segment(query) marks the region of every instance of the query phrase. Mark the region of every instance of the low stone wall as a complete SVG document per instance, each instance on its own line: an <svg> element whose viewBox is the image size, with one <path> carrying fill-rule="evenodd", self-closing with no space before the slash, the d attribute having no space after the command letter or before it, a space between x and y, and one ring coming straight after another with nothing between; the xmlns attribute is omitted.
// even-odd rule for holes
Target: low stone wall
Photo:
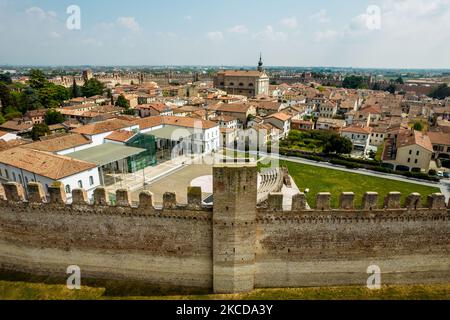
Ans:
<svg viewBox="0 0 450 320"><path fill-rule="evenodd" d="M416 283L450 283L450 214L445 204L445 198L439 194L431 195L428 200L428 208L420 208L420 194L413 194L408 197L404 208L400 207L400 194L394 191L386 197L383 209L377 208L378 194L369 192L365 194L360 209L354 209L354 193L342 193L339 209L330 209L330 193L317 194L317 208L313 210L305 210L306 199L304 193L294 197L294 211L282 212L282 194L272 194L269 198L269 207L258 210L257 219L257 227L255 288L271 287L327 286L334 285L364 285L368 279L367 268L373 264L381 268L383 284Z"/></svg>
<svg viewBox="0 0 450 320"><path fill-rule="evenodd" d="M253 288L319 286L365 284L368 276L366 272L368 265L378 265L381 269L383 283L450 283L450 213L442 194L429 195L427 208L422 208L419 194L408 195L404 208L400 204L400 193L392 192L386 197L383 208L377 208L378 194L369 192L364 195L361 208L354 208L354 193L343 193L340 198L340 208L331 209L329 192L317 194L316 208L308 210L304 193L293 197L292 211L283 211L283 194L270 194L265 207L256 207L256 169L241 170L224 168L214 172L216 201L220 201L214 208L202 205L200 188L189 187L187 205L178 205L174 193L166 193L163 198L163 207L154 208L151 192L142 192L138 206L132 208L128 191L118 189L116 206L108 206L105 189L95 190L93 202L89 204L84 190L73 190L73 202L67 205L63 186L51 186L47 198L41 185L34 183L28 184L28 199L25 199L23 187L16 183L4 184L0 191L0 270L65 278L68 265L79 265L83 279L134 281L159 287L175 287L225 292L249 291ZM215 277L229 281L216 281Z"/></svg>
<svg viewBox="0 0 450 320"><path fill-rule="evenodd" d="M2 270L66 278L66 268L71 265L80 266L83 279L139 281L146 284L161 287L176 287L212 290L212 208L202 207L199 198L190 196L188 206L177 206L175 194L166 193L163 208L153 208L151 193L142 193L139 207L132 208L129 203L129 193L123 189L117 192L117 206L111 207L106 204L106 194L104 189L96 189L94 205L87 204L84 191L74 190L73 203L67 205L61 202L65 196L61 188L51 188L49 202L47 202L40 186L33 184L29 186L30 199L27 203L23 201L22 187L16 184L6 184L5 191L9 201L0 200L0 266ZM195 190L191 189L191 193L196 196Z"/></svg>

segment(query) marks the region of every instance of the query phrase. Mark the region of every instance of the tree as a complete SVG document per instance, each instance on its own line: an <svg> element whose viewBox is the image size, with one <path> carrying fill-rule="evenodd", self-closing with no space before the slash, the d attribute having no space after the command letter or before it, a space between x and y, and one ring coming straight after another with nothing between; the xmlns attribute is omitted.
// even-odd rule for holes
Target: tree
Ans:
<svg viewBox="0 0 450 320"><path fill-rule="evenodd" d="M105 87L103 83L94 78L91 79L85 82L81 89L81 91L82 95L89 98L90 97L103 94Z"/></svg>
<svg viewBox="0 0 450 320"><path fill-rule="evenodd" d="M35 124L32 129L31 134L33 141L35 141L39 140L40 137L50 134L50 130L47 124L43 123L39 124Z"/></svg>
<svg viewBox="0 0 450 320"><path fill-rule="evenodd" d="M11 73L1 73L0 76L0 82L4 82L6 84L12 84L12 80L10 74Z"/></svg>
<svg viewBox="0 0 450 320"><path fill-rule="evenodd" d="M71 88L71 96L72 98L76 98L81 96L81 90L78 86L76 82L75 77L73 80L73 84Z"/></svg>
<svg viewBox="0 0 450 320"><path fill-rule="evenodd" d="M0 124L4 124L2 123L6 122L6 120L0 112Z"/></svg>
<svg viewBox="0 0 450 320"><path fill-rule="evenodd" d="M35 110L43 108L43 106L39 100L39 98L36 90L35 90L30 87L29 87L25 89L24 89L20 95L18 100L18 110L24 113L29 110Z"/></svg>
<svg viewBox="0 0 450 320"><path fill-rule="evenodd" d="M442 100L450 96L450 86L449 88L447 84L442 84L431 92L429 95L429 97Z"/></svg>
<svg viewBox="0 0 450 320"><path fill-rule="evenodd" d="M396 94L395 93L397 89L395 85L394 84L390 84L386 89L386 91L387 91L392 94Z"/></svg>
<svg viewBox="0 0 450 320"><path fill-rule="evenodd" d="M416 131L423 131L424 127L422 123L423 122L416 122L415 124L414 122L413 129Z"/></svg>
<svg viewBox="0 0 450 320"><path fill-rule="evenodd" d="M119 107L121 107L127 110L130 108L130 105L128 100L122 95L120 95L117 100L115 105Z"/></svg>
<svg viewBox="0 0 450 320"><path fill-rule="evenodd" d="M9 121L16 118L20 118L22 117L22 113L13 107L11 106L7 106L9 107L4 108L5 120L8 121Z"/></svg>
<svg viewBox="0 0 450 320"><path fill-rule="evenodd" d="M365 78L361 76L357 76L354 75L346 77L345 78L342 85L344 88L355 89L367 89L368 87L367 83Z"/></svg>
<svg viewBox="0 0 450 320"><path fill-rule="evenodd" d="M11 95L10 90L7 84L2 82L0 82L0 101L3 108L7 108L6 107L11 105Z"/></svg>
<svg viewBox="0 0 450 320"><path fill-rule="evenodd" d="M402 77L400 77L402 76L398 77L395 81L396 84L400 84L403 85L404 83L404 81Z"/></svg>
<svg viewBox="0 0 450 320"><path fill-rule="evenodd" d="M38 98L40 103L46 108L52 108L59 107L65 100L69 99L70 95L68 90L64 87L56 85L52 83L47 83L46 85L37 91Z"/></svg>
<svg viewBox="0 0 450 320"><path fill-rule="evenodd" d="M324 150L324 152L328 154L335 153L340 155L341 154L350 154L353 148L352 142L348 138L342 137L336 134L332 134L330 138L325 145Z"/></svg>
<svg viewBox="0 0 450 320"><path fill-rule="evenodd" d="M110 104L113 105L114 105L114 100L111 89L108 88L107 91L107 96L110 100Z"/></svg>
<svg viewBox="0 0 450 320"><path fill-rule="evenodd" d="M41 70L36 69L32 69L29 76L29 82L30 86L34 89L40 89L44 87L48 82L48 81L44 74Z"/></svg>
<svg viewBox="0 0 450 320"><path fill-rule="evenodd" d="M48 125L52 125L62 123L64 122L64 116L58 111L53 109L46 111L45 119L45 123Z"/></svg>

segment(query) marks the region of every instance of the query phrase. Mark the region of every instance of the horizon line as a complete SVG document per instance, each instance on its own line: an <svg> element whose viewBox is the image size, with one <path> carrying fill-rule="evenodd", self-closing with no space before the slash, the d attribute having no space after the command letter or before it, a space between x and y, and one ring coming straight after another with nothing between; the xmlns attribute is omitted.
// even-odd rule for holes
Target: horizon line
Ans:
<svg viewBox="0 0 450 320"><path fill-rule="evenodd" d="M76 68L83 67L131 67L135 68L140 67L158 67L162 68L175 67L196 67L207 68L211 67L216 68L229 68L227 67L236 68L256 68L252 65L221 65L183 64L157 64L153 65L149 64L148 65L130 64L131 65L121 64L116 65L110 64L100 65L102 64L76 64L72 65L68 64L58 64L54 65L48 64L0 64L0 68L9 67L45 67L49 68L68 67L72 67ZM384 70L429 70L450 71L450 67L372 67L350 66L299 66L277 65L269 65L264 67L267 69L274 68L287 68L310 69L324 68L337 69L361 69Z"/></svg>

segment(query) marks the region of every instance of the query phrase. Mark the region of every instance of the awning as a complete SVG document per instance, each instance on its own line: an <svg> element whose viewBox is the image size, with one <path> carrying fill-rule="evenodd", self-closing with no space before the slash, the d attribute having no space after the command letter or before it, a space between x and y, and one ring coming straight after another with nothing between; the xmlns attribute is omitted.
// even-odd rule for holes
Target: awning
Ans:
<svg viewBox="0 0 450 320"><path fill-rule="evenodd" d="M146 149L125 146L120 144L106 143L101 145L65 155L67 156L76 159L85 161L91 163L93 163L99 166L103 166L141 153L146 151Z"/></svg>
<svg viewBox="0 0 450 320"><path fill-rule="evenodd" d="M178 141L182 139L188 138L194 135L194 129L168 125L161 129L156 130L146 133L146 135L151 135L155 137L156 138L174 141Z"/></svg>

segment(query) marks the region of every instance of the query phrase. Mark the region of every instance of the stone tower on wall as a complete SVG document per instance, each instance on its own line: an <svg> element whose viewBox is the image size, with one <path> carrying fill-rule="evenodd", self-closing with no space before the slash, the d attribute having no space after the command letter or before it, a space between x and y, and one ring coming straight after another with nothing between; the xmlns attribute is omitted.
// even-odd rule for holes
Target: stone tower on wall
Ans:
<svg viewBox="0 0 450 320"><path fill-rule="evenodd" d="M223 163L215 166L213 170L214 197L213 230L213 285L215 293L233 293L250 291L254 289L255 258L256 220L257 185L257 170L256 163Z"/></svg>

